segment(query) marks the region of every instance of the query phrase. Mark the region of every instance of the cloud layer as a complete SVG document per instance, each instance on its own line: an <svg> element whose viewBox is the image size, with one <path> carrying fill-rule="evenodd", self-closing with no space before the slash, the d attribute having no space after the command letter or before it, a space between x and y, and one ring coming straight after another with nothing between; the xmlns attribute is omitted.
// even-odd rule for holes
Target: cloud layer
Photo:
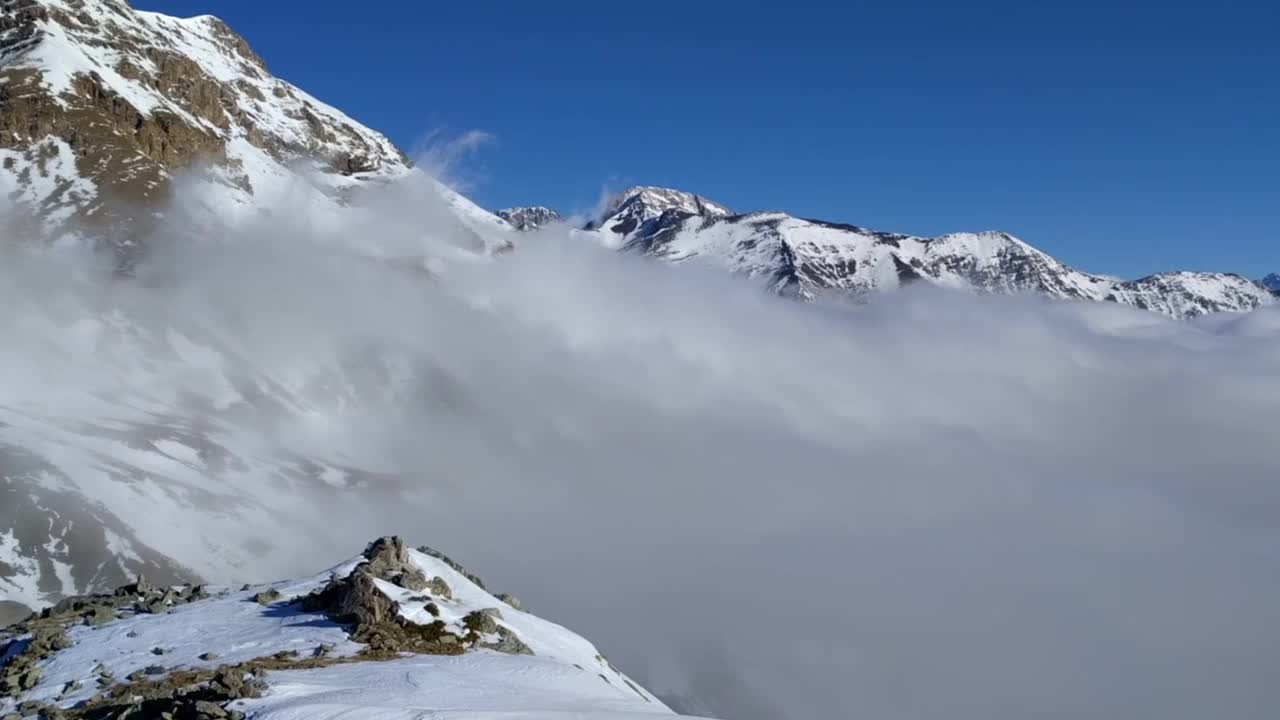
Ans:
<svg viewBox="0 0 1280 720"><path fill-rule="evenodd" d="M864 307L804 306L764 295L750 284L696 268L671 268L592 247L556 228L525 237L517 251L494 261L421 265L423 227L450 235L449 208L421 197L426 187L379 199L379 222L324 228L256 219L225 228L220 243L186 237L175 220L130 281L115 278L82 256L11 250L4 272L7 393L5 441L21 438L21 418L120 419L129 409L162 407L236 454L244 472L189 467L183 483L252 504L213 512L205 495L186 493L168 533L196 559L201 537L246 535L275 549L204 569L224 576L315 571L373 535L397 532L447 551L537 611L591 637L618 665L693 712L737 719L863 717L893 720L1104 717L1265 718L1280 706L1280 453L1274 444L1280 399L1280 310L1186 324L1119 307L907 290ZM336 474L332 483L281 479L279 458L309 458ZM114 493L119 477L78 479L90 496ZM290 517L287 537L261 526L278 514Z"/></svg>

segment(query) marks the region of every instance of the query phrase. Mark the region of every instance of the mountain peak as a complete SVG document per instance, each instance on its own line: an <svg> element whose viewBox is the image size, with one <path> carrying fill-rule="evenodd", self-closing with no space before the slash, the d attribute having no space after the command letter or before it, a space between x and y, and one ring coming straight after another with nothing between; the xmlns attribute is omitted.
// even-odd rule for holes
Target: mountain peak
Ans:
<svg viewBox="0 0 1280 720"><path fill-rule="evenodd" d="M1274 293L1280 294L1280 273L1271 273L1260 280L1260 285Z"/></svg>
<svg viewBox="0 0 1280 720"><path fill-rule="evenodd" d="M521 231L532 231L548 224L562 220L561 215L554 210L543 206L529 206L506 208L495 211L496 215L506 221L514 228Z"/></svg>
<svg viewBox="0 0 1280 720"><path fill-rule="evenodd" d="M646 229L651 230L654 223L678 221L693 215L711 219L730 216L734 213L727 207L699 195L674 189L652 186L634 186L612 197L607 203L599 218L587 224L584 229L597 231L603 234L607 245L622 247Z"/></svg>
<svg viewBox="0 0 1280 720"><path fill-rule="evenodd" d="M615 212L626 205L641 204L659 214L667 210L676 209L693 214L712 217L733 215L731 210L724 206L699 195L675 189L655 186L633 186L614 196L606 206L606 214Z"/></svg>

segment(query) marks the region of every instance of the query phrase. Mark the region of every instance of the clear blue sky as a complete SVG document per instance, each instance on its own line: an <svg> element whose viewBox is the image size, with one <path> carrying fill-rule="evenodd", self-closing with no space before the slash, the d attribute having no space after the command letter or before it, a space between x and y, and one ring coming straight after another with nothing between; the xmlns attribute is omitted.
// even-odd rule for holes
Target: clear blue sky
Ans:
<svg viewBox="0 0 1280 720"><path fill-rule="evenodd" d="M654 183L695 191L740 210L769 209L915 234L1003 228L1083 269L1132 276L1169 269L1223 270L1257 276L1280 266L1280 3L1259 1L959 2L649 2L330 2L323 0L136 0L135 6L183 15L216 13L246 37L276 73L411 148L432 131L484 130L496 138L464 163L468 194L487 207L542 203L569 212L593 206L603 189Z"/></svg>

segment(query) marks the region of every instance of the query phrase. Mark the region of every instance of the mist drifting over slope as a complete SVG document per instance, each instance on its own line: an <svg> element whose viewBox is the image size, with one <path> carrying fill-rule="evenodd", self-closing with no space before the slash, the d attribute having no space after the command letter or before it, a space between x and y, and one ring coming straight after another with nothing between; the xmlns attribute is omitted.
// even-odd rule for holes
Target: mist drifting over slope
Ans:
<svg viewBox="0 0 1280 720"><path fill-rule="evenodd" d="M0 358L6 380L0 443L44 456L77 492L111 507L147 543L213 580L237 581L314 571L370 536L395 532L443 548L532 608L592 638L622 668L693 711L732 719L1077 717L1266 718L1280 705L1280 459L1273 426L1280 415L1280 311L1183 323L1119 307L909 290L864 307L806 306L767 296L750 284L692 267L673 269L590 246L554 229L528 235L514 253L479 261L452 247L469 242L430 187L409 185L365 200L378 211L354 223L317 226L283 204L272 216L192 229L179 207L131 278L120 278L88 251L30 246L5 248ZM130 439L129 476L103 469L105 435ZM155 453L157 427L210 449L198 457Z"/></svg>

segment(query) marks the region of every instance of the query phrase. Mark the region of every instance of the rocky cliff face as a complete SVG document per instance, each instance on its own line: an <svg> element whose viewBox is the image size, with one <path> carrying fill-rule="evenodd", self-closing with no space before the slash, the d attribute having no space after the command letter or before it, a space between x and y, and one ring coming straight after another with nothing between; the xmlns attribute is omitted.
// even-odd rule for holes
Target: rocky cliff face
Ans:
<svg viewBox="0 0 1280 720"><path fill-rule="evenodd" d="M398 176L409 168L406 158L386 138L274 76L244 40L218 19L207 16L183 19L134 10L121 0L5 0L0 9L0 190L34 213L48 234L101 236L125 246L146 236L148 213L169 199L176 174L199 170L206 181L219 187L230 205L250 205L263 186L295 176L298 163L306 165L313 190L335 204L362 179Z"/></svg>

